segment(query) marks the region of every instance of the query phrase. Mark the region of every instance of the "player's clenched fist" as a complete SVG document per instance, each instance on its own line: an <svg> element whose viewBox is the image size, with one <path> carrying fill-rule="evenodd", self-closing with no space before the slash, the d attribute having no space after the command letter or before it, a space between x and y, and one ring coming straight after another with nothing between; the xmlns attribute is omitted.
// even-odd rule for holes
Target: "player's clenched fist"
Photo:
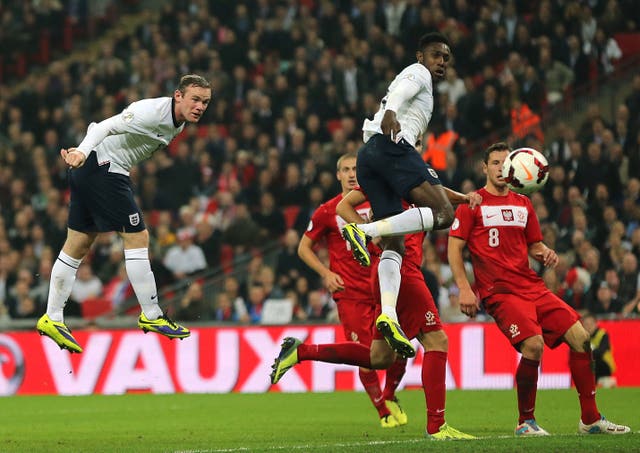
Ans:
<svg viewBox="0 0 640 453"><path fill-rule="evenodd" d="M86 160L86 156L80 151L76 148L70 148L68 149L61 149L60 153L66 164L73 168L77 168L82 166Z"/></svg>

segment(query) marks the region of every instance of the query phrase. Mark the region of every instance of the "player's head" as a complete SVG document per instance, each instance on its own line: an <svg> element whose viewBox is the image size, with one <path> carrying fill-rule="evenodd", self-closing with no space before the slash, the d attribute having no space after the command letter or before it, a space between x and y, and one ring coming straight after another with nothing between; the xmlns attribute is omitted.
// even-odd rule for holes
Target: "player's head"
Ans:
<svg viewBox="0 0 640 453"><path fill-rule="evenodd" d="M451 57L451 53L449 41L443 34L436 32L424 34L420 39L416 53L416 57L419 63L425 66L430 72L434 81L438 81L444 79L448 63Z"/></svg>
<svg viewBox="0 0 640 453"><path fill-rule="evenodd" d="M348 192L357 186L356 171L356 164L357 154L354 152L350 152L342 155L337 162L337 171L336 176L341 185L342 193Z"/></svg>
<svg viewBox="0 0 640 453"><path fill-rule="evenodd" d="M492 187L500 191L508 190L505 182L502 176L502 166L511 149L507 143L503 142L498 142L491 145L485 150L483 164L483 171L487 178L487 187Z"/></svg>
<svg viewBox="0 0 640 453"><path fill-rule="evenodd" d="M175 106L174 111L176 121L180 123L185 122L198 122L210 103L212 92L211 84L204 77L194 74L189 74L182 77L177 88L174 93Z"/></svg>

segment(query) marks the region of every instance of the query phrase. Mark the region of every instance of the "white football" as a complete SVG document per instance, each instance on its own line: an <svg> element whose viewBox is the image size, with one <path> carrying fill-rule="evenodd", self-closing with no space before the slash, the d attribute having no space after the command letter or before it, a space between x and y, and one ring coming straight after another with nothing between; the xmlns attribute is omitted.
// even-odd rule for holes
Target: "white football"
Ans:
<svg viewBox="0 0 640 453"><path fill-rule="evenodd" d="M510 153L504 161L502 169L502 175L506 183L511 190L521 194L530 194L539 190L544 186L548 179L549 175L549 166L547 160L542 153L532 148L518 148Z"/></svg>

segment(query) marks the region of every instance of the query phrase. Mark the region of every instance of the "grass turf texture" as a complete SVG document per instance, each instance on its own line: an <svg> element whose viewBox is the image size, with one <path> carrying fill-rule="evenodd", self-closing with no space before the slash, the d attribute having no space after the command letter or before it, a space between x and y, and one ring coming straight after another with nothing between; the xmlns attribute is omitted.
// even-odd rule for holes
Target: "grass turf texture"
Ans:
<svg viewBox="0 0 640 453"><path fill-rule="evenodd" d="M515 391L449 391L447 403L447 420L453 427L482 438L474 441L431 441L423 437L425 421L424 398L421 391L407 390L398 393L401 403L409 417L409 425L394 429L381 429L375 412L365 393L340 392L317 394L252 394L156 395L142 394L117 396L57 397L53 396L13 397L0 399L0 451L5 452L139 452L187 451L192 452L415 452L429 450L438 451L511 452L640 451L640 387L598 390L599 409L614 422L631 425L632 433L624 436L580 436L576 434L579 412L575 390L542 390L538 392L537 421L553 435L545 438L514 438L513 433L517 420Z"/></svg>

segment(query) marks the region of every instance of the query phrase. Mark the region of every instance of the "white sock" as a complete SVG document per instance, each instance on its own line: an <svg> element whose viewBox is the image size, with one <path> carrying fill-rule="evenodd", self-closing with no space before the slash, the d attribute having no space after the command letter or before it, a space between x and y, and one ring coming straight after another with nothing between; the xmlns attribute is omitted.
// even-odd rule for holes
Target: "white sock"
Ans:
<svg viewBox="0 0 640 453"><path fill-rule="evenodd" d="M398 321L396 310L397 301L401 279L400 269L403 257L397 252L390 250L384 250L381 255L378 270L381 298L381 311L395 321Z"/></svg>
<svg viewBox="0 0 640 453"><path fill-rule="evenodd" d="M357 226L368 235L373 238L383 236L398 236L425 231L429 231L433 229L434 221L432 208L419 207L409 209L399 214L380 220L365 224L358 224Z"/></svg>
<svg viewBox="0 0 640 453"><path fill-rule="evenodd" d="M158 299L155 278L150 265L147 248L141 248L137 249L128 249L124 251L125 257L125 265L128 277L144 314L150 321L159 318L163 313L158 304Z"/></svg>
<svg viewBox="0 0 640 453"><path fill-rule="evenodd" d="M51 273L46 313L53 321L60 322L64 322L64 316L63 311L72 289L76 278L77 270L82 260L73 258L61 251L54 264Z"/></svg>

